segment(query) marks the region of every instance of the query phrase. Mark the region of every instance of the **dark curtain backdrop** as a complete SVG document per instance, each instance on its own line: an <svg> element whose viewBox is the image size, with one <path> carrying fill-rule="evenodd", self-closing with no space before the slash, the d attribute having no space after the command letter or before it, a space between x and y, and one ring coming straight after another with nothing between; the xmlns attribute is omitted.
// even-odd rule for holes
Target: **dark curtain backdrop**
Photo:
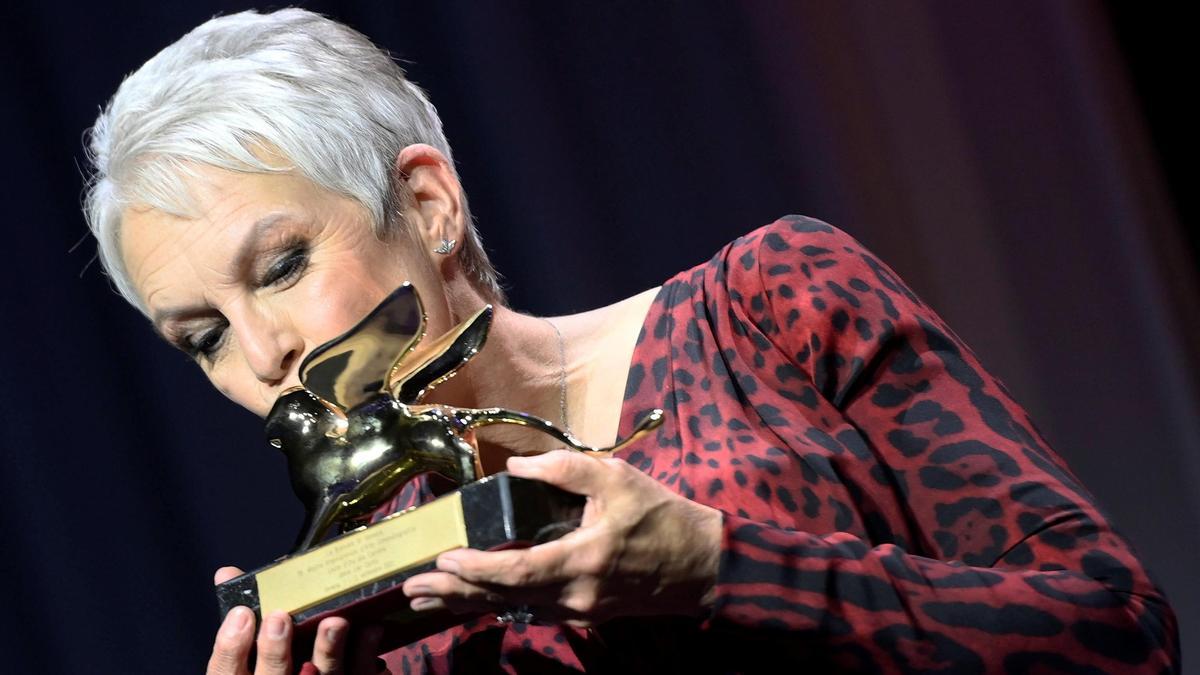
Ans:
<svg viewBox="0 0 1200 675"><path fill-rule="evenodd" d="M312 2L308 6L351 23L402 58L442 112L481 229L519 309L542 313L572 312L626 297L710 256L723 242L786 213L806 213L845 228L887 260L942 314L1005 382L1138 548L1174 601L1182 622L1185 653L1200 645L1200 604L1193 575L1200 569L1200 430L1198 422L1196 266L1149 129L1111 14L1100 4L1081 2L947 3L637 3ZM140 1L9 5L0 26L5 242L0 403L8 418L0 428L4 485L0 566L5 584L0 670L16 673L199 672L217 623L209 577L219 564L261 565L286 549L300 520L278 456L261 439L260 422L211 392L195 367L153 337L141 318L108 289L79 211L81 135L124 74L208 16L250 6L240 3Z"/></svg>

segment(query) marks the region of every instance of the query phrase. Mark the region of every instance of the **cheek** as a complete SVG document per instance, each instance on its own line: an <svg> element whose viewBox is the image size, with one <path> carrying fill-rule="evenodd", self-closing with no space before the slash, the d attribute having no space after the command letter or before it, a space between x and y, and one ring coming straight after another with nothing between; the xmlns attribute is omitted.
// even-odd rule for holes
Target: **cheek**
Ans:
<svg viewBox="0 0 1200 675"><path fill-rule="evenodd" d="M391 289L384 289L382 285L363 275L342 273L317 275L310 279L299 296L291 299L288 309L292 325L299 331L308 351L342 334L351 328L382 300Z"/></svg>

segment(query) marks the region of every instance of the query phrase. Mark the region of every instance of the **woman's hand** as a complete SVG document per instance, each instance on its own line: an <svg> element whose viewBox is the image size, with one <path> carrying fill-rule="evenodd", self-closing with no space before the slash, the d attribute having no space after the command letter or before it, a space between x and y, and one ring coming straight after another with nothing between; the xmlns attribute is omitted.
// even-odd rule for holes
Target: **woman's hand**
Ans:
<svg viewBox="0 0 1200 675"><path fill-rule="evenodd" d="M206 673L212 675L290 675L294 672L291 650L293 625L286 612L279 611L266 616L257 634L257 649L256 664L253 670L248 669L248 659L252 644L255 644L254 613L246 607L236 607L228 613L218 632ZM318 627L312 658L301 671L302 675L352 675L366 674L375 675L388 672L376 658L381 630L367 630L351 651L352 664L345 659L349 624L345 619L334 617L322 620ZM237 567L223 567L216 572L214 582L219 584L243 573Z"/></svg>
<svg viewBox="0 0 1200 675"><path fill-rule="evenodd" d="M562 622L585 628L615 617L637 615L702 615L710 604L719 563L721 512L683 498L620 459L599 459L576 452L561 450L541 455L509 458L508 469L512 475L540 480L589 497L580 528L559 539L527 549L489 552L458 548L437 558L437 571L412 577L403 584L414 610L428 610L445 606L454 611L504 611L526 606L539 623Z"/></svg>

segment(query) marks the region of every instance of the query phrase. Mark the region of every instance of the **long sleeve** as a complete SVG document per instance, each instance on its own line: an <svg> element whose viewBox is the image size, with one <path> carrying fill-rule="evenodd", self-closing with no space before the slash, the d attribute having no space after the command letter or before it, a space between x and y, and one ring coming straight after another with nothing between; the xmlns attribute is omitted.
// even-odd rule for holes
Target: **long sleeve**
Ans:
<svg viewBox="0 0 1200 675"><path fill-rule="evenodd" d="M1122 537L1115 533L1093 499L1049 448L1020 408L936 314L853 238L817 220L790 217L740 239L664 293L669 320L651 330L682 344L630 374L633 381L643 374L679 418L676 427L659 439L660 450L635 452L628 460L692 498L712 504L725 512L716 601L704 630L761 645L777 658L803 664L818 654L830 668L879 672L1027 673L1176 672L1179 661L1175 616ZM661 448L678 447L678 459L668 464Z"/></svg>

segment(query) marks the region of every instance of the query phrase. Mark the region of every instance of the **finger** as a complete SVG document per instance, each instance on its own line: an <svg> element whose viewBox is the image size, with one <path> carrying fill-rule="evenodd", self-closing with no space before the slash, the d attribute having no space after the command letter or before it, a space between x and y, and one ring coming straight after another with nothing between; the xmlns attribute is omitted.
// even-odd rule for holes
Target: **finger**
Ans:
<svg viewBox="0 0 1200 675"><path fill-rule="evenodd" d="M264 618L257 642L257 655L255 675L290 675L292 622L290 616L282 610L273 612Z"/></svg>
<svg viewBox="0 0 1200 675"><path fill-rule="evenodd" d="M454 575L464 580L478 584L493 584L508 587L524 587L545 585L565 580L561 574L565 556L561 539L532 548L489 552L470 549L460 549L441 554L437 560L437 569Z"/></svg>
<svg viewBox="0 0 1200 675"><path fill-rule="evenodd" d="M605 478L610 469L604 460L578 452L563 450L557 450L543 454L530 456L512 456L507 459L507 469L514 476L539 480L552 484L573 493L589 496L596 494L602 486Z"/></svg>
<svg viewBox="0 0 1200 675"><path fill-rule="evenodd" d="M413 599L410 603L410 607L413 611L422 612L430 612L445 609L450 609L450 611L457 613L461 613L462 609L460 608L451 609L444 599L436 597L420 597Z"/></svg>
<svg viewBox="0 0 1200 675"><path fill-rule="evenodd" d="M500 615L516 607L535 608L533 612L539 623L552 623L568 619L580 619L591 612L592 606L588 601L584 590L565 584L531 587L503 587L472 584L454 575L434 572L411 578L417 582L411 589L406 586L405 591L412 599L409 606L415 611L424 612L446 609L455 613L492 614Z"/></svg>
<svg viewBox="0 0 1200 675"><path fill-rule="evenodd" d="M454 575L434 572L412 578L417 584L411 589L406 586L405 591L411 597L410 606L414 611L425 612L444 609L457 613L499 613L516 606L527 605L540 607L553 605L561 599L563 586L518 587L510 588L491 585L472 584Z"/></svg>
<svg viewBox="0 0 1200 675"><path fill-rule="evenodd" d="M406 580L402 587L405 594L411 598L435 595L444 595L447 589L457 588L456 583L463 581L460 577L452 573L435 570L414 576ZM491 590L502 591L507 589L499 586ZM498 595L495 599L499 600Z"/></svg>
<svg viewBox="0 0 1200 675"><path fill-rule="evenodd" d="M456 613L479 612L495 612L521 605L549 606L561 602L567 581L537 585L506 585L482 582L474 583L452 574L435 572L410 579L414 582L412 587L405 586L405 591L412 599L409 606L415 611L429 611L444 608Z"/></svg>
<svg viewBox="0 0 1200 675"><path fill-rule="evenodd" d="M214 575L214 585L218 585L244 574L242 569L232 566L226 566L218 569Z"/></svg>
<svg viewBox="0 0 1200 675"><path fill-rule="evenodd" d="M343 672L346 640L349 630L349 623L342 617L333 617L322 620L319 624L313 650L313 655L311 661L321 675L339 675Z"/></svg>
<svg viewBox="0 0 1200 675"><path fill-rule="evenodd" d="M226 616L218 632L206 672L209 675L248 675L247 662L253 638L254 615L252 611L245 607L239 606L232 609Z"/></svg>
<svg viewBox="0 0 1200 675"><path fill-rule="evenodd" d="M353 668L350 672L356 675L374 675L387 672L386 663L378 657L380 645L384 632L382 626L370 626L358 633L353 644L352 664Z"/></svg>
<svg viewBox="0 0 1200 675"><path fill-rule="evenodd" d="M407 579L403 582L402 589L406 596L410 598L429 595L433 594L430 590L440 578L451 575L442 572L434 571L415 575Z"/></svg>
<svg viewBox="0 0 1200 675"><path fill-rule="evenodd" d="M505 604L505 598L492 589L468 583L449 573L433 572L411 577L404 585L404 592L411 598L410 607L415 611L426 612L445 608L457 613L492 610Z"/></svg>

